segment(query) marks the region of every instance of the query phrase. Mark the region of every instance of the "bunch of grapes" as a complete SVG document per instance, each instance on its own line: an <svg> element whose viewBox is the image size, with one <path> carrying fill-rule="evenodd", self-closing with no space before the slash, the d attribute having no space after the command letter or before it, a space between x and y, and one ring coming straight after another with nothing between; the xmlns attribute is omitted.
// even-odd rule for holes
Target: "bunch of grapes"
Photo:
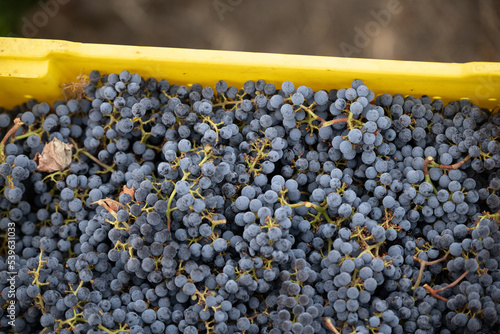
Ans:
<svg viewBox="0 0 500 334"><path fill-rule="evenodd" d="M500 329L500 195L500 115L464 100L445 103L425 96L377 95L360 80L354 80L349 88L316 91L285 80L280 87L262 80L245 82L242 88L229 86L223 79L210 88L197 84L182 86L124 71L118 74L90 73L88 82L79 98L50 104L31 100L13 110L0 110L0 238L0 326L8 332L57 334L186 333L245 334L380 333L498 333ZM10 294L12 276L15 280L15 297ZM67 155L53 149L65 146Z"/></svg>

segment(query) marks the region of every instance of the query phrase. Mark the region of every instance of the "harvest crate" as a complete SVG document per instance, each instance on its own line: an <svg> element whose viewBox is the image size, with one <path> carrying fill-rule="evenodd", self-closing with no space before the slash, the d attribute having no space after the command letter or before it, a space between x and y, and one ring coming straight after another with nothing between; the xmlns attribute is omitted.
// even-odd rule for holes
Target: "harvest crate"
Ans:
<svg viewBox="0 0 500 334"><path fill-rule="evenodd" d="M0 105L9 108L33 98L50 103L62 97L60 84L75 81L78 74L86 74L95 69L104 73L119 72L125 69L147 77L164 78L175 84L187 85L195 83L212 86L219 80L224 80L231 85L241 86L245 81L262 79L279 84L285 80L309 86L315 90L348 87L354 78L360 78L376 93L398 93L416 96L427 95L447 101L467 98L483 107L492 108L500 103L500 63L475 62L462 64L361 59L222 51L92 44L52 40L0 38Z"/></svg>

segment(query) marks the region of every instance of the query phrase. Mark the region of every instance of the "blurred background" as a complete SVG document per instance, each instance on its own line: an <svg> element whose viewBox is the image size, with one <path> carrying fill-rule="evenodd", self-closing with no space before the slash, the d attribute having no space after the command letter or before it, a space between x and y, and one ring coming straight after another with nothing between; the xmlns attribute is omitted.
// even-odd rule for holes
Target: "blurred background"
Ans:
<svg viewBox="0 0 500 334"><path fill-rule="evenodd" d="M310 1L290 0L208 0L204 1L178 0L26 0L7 1L2 0L0 6L0 35L5 36L57 39L83 42L207 49L282 53L295 54L446 62L489 61L500 61L500 0L463 0L459 1L409 0Z"/></svg>

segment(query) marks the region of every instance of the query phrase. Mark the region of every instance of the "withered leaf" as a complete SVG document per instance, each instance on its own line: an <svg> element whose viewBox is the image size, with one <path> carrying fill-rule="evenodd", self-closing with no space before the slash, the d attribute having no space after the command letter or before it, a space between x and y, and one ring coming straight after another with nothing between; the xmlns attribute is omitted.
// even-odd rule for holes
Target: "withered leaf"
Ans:
<svg viewBox="0 0 500 334"><path fill-rule="evenodd" d="M65 143L61 141L56 138L55 137L52 141L45 145L41 154L37 153L34 160L37 164L37 171L44 172L49 172L60 171L66 169L70 164L72 160L72 151L73 145Z"/></svg>
<svg viewBox="0 0 500 334"><path fill-rule="evenodd" d="M92 203L90 204L97 204L103 206L106 210L112 214L116 214L120 207L124 207L122 204L110 198L105 198Z"/></svg>
<svg viewBox="0 0 500 334"><path fill-rule="evenodd" d="M122 193L121 191L119 195L123 194L126 193L124 194L129 194L133 200L134 196L134 190L133 188L129 188L125 185L123 188Z"/></svg>

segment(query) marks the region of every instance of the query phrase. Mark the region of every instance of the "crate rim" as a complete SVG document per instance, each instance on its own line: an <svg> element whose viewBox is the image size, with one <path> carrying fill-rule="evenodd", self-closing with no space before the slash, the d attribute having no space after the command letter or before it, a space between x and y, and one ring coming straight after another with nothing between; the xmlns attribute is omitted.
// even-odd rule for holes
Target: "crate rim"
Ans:
<svg viewBox="0 0 500 334"><path fill-rule="evenodd" d="M27 100L29 96L37 98L36 92L25 90L38 85L53 85L42 89L47 90L38 100L52 102L63 97L53 84L68 82L75 79L78 74L91 72L92 66L104 73L128 69L125 65L130 64L131 71L160 79L168 79L171 83L186 84L199 83L212 86L219 80L226 80L230 84L241 84L247 80L263 79L278 84L285 80L291 80L297 85L305 84L316 90L347 87L353 79L359 78L378 94L386 92L391 94L400 93L404 95L441 97L445 102L467 98L481 106L492 108L500 103L500 63L484 62L450 63L337 57L270 53L122 45L86 43L58 40L11 38L0 38L0 90L8 91L9 95L0 93L1 106L11 107ZM8 87L15 82L19 89ZM198 72L200 80L195 79Z"/></svg>

